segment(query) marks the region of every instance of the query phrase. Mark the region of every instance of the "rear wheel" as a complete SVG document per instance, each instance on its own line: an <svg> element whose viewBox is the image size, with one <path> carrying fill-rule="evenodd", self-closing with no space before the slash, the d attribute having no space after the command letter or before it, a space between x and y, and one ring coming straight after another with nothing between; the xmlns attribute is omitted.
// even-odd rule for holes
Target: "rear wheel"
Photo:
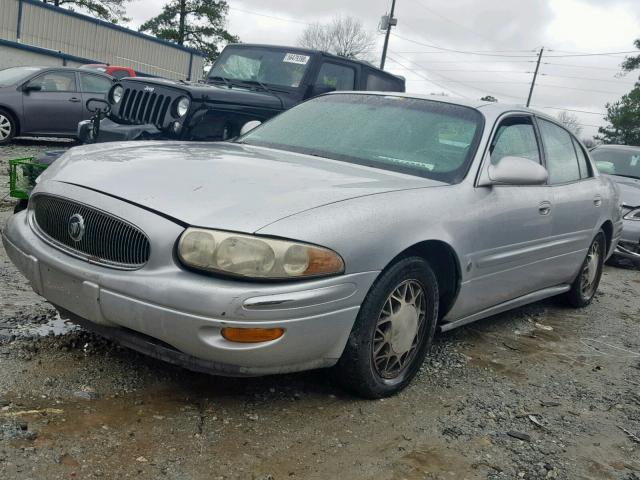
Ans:
<svg viewBox="0 0 640 480"><path fill-rule="evenodd" d="M0 145L8 144L16 134L16 123L11 114L4 110L0 108Z"/></svg>
<svg viewBox="0 0 640 480"><path fill-rule="evenodd" d="M602 274L606 249L606 240L604 232L600 230L589 247L587 255L583 263L580 271L571 286L571 290L567 292L565 298L570 305L576 308L584 307L590 304L598 288Z"/></svg>
<svg viewBox="0 0 640 480"><path fill-rule="evenodd" d="M409 257L400 260L387 269L372 287L363 303L342 356L335 368L339 381L345 389L367 398L378 398L392 395L403 389L419 371L433 338L437 321L438 307L438 290L436 277L426 260L418 257Z"/></svg>

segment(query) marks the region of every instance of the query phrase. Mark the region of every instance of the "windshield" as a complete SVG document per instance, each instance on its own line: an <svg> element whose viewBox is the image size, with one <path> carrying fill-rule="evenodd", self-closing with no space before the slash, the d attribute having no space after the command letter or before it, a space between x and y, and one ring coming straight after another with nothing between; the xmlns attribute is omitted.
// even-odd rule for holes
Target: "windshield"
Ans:
<svg viewBox="0 0 640 480"><path fill-rule="evenodd" d="M603 148L597 148L591 152L591 156L595 162L600 173L638 178L640 179L640 148L631 148L618 149L602 147Z"/></svg>
<svg viewBox="0 0 640 480"><path fill-rule="evenodd" d="M211 80L222 79L229 81L254 82L272 86L299 87L310 62L311 56L284 50L272 50L261 48L231 48L227 47L216 61L207 77Z"/></svg>
<svg viewBox="0 0 640 480"><path fill-rule="evenodd" d="M335 94L320 97L302 104L278 116L240 139L241 143L262 146L308 154L431 178L449 183L456 183L464 178L479 141L483 124L483 117L477 110L463 106L428 100L391 96L347 94Z"/></svg>
<svg viewBox="0 0 640 480"><path fill-rule="evenodd" d="M25 79L29 76L41 70L39 67L14 67L12 68L8 68L0 71L0 87L4 87L14 85L20 82Z"/></svg>

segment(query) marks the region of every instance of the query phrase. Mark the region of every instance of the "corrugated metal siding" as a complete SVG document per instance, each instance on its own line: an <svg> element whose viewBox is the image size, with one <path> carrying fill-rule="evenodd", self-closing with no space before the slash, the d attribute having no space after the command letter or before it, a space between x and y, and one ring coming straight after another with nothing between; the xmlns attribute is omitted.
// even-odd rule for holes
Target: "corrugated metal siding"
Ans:
<svg viewBox="0 0 640 480"><path fill-rule="evenodd" d="M0 38L15 41L16 38L18 11L18 4L17 0L0 0Z"/></svg>
<svg viewBox="0 0 640 480"><path fill-rule="evenodd" d="M23 11L21 29L21 43L49 49L80 57L94 59L107 63L124 65L145 73L173 79L183 79L187 77L191 53L171 46L124 31L114 29L87 19L69 15L31 3L23 3ZM18 0L0 0L0 22L2 38L16 40L17 11ZM193 79L201 79L203 59L200 55L194 55L191 75Z"/></svg>

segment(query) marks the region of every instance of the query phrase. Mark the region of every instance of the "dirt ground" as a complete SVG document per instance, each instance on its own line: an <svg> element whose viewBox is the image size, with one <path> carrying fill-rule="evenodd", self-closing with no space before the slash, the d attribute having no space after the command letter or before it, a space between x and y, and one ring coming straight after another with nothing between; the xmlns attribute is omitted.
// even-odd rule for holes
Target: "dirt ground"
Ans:
<svg viewBox="0 0 640 480"><path fill-rule="evenodd" d="M455 479L593 479L640 480L640 270L607 267L595 303L583 310L570 310L555 300L530 305L437 337L432 353L413 384L397 397L369 402L349 396L333 385L329 371L251 379L230 379L191 373L138 355L66 324L46 302L35 295L0 248L0 479L136 478L149 479ZM13 147L0 147L0 200L7 194L6 160L61 145L24 140ZM0 225L10 216L13 204L5 199L0 202Z"/></svg>

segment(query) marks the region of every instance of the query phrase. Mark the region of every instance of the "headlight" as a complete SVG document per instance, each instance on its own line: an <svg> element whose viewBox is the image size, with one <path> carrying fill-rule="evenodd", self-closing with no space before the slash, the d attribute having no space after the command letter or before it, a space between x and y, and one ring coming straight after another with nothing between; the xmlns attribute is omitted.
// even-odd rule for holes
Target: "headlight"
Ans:
<svg viewBox="0 0 640 480"><path fill-rule="evenodd" d="M179 258L185 265L198 269L249 278L264 279L285 279L318 277L344 273L344 264L342 258L336 253L328 249L301 243L205 229L189 228L181 235L178 247Z"/></svg>
<svg viewBox="0 0 640 480"><path fill-rule="evenodd" d="M182 117L187 114L190 104L190 100L186 97L181 97L177 102L175 107L177 116Z"/></svg>
<svg viewBox="0 0 640 480"><path fill-rule="evenodd" d="M119 103L123 96L124 92L124 90L122 86L118 85L116 86L115 86L111 92L111 99L114 104L115 104Z"/></svg>
<svg viewBox="0 0 640 480"><path fill-rule="evenodd" d="M625 220L640 221L640 208L637 208L632 210L623 217Z"/></svg>

